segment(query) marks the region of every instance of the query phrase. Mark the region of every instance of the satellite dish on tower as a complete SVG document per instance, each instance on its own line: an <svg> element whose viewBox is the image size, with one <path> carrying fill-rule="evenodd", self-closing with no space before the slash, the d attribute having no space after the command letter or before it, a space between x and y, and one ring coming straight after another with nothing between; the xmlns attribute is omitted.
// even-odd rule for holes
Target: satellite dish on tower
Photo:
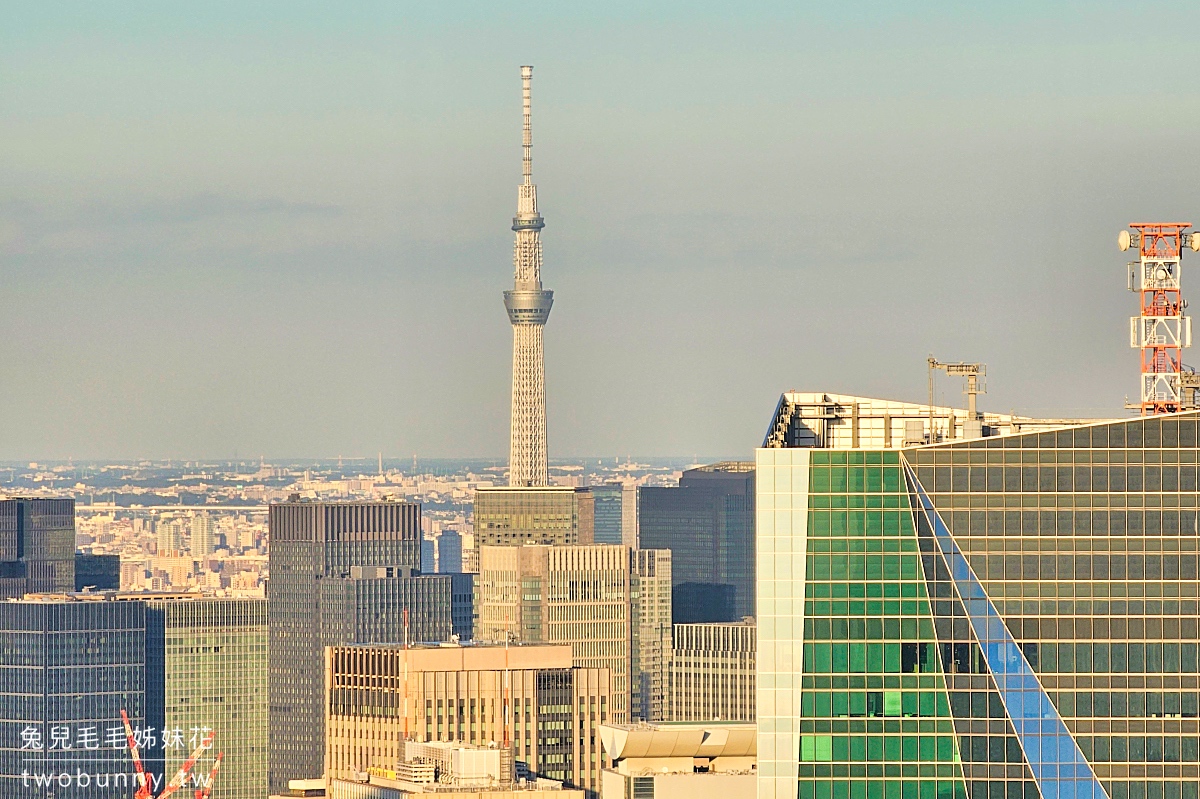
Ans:
<svg viewBox="0 0 1200 799"><path fill-rule="evenodd" d="M1188 241L1190 248L1194 251L1200 251L1200 232L1194 232L1189 235Z"/></svg>
<svg viewBox="0 0 1200 799"><path fill-rule="evenodd" d="M1122 230L1118 236L1118 246L1121 251L1127 251L1131 245L1131 234L1126 230Z"/></svg>

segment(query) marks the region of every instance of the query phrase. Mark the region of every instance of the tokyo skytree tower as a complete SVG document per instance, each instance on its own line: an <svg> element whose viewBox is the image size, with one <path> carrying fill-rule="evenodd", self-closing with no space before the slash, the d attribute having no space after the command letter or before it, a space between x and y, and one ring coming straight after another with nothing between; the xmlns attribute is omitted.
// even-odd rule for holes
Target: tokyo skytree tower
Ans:
<svg viewBox="0 0 1200 799"><path fill-rule="evenodd" d="M516 235L514 251L514 290L504 292L504 300L513 330L513 361L510 452L510 486L544 486L548 484L546 419L544 375L543 330L552 306L554 292L542 289L540 232L545 224L537 209L536 186L532 183L531 82L533 66L521 66L523 90L523 181L519 188L518 208L512 227Z"/></svg>

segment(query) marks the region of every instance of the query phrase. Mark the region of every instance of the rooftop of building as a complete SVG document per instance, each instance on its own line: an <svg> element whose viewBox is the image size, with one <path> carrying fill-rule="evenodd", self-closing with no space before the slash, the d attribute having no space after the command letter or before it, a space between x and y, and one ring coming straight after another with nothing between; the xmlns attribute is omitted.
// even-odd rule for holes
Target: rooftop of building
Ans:
<svg viewBox="0 0 1200 799"><path fill-rule="evenodd" d="M705 622L684 622L676 623L672 626L679 627L756 627L756 619L752 616L746 616L737 621Z"/></svg>
<svg viewBox="0 0 1200 799"><path fill-rule="evenodd" d="M613 761L638 758L702 757L706 758L729 757L756 757L757 724L742 722L659 722L631 724L604 724L599 727L604 750Z"/></svg>
<svg viewBox="0 0 1200 799"><path fill-rule="evenodd" d="M359 650L392 653L408 663L411 668L427 671L486 671L530 669L568 669L572 667L572 648L568 645L540 644L534 643L448 642L450 643L406 645L402 644L352 644L330 647L337 652L350 653Z"/></svg>
<svg viewBox="0 0 1200 799"><path fill-rule="evenodd" d="M222 601L267 601L261 597L224 597L198 591L146 591L87 590L78 592L40 593L28 593L18 598L7 598L8 602L26 602L46 604L55 603L124 601L180 601L199 600Z"/></svg>
<svg viewBox="0 0 1200 799"><path fill-rule="evenodd" d="M1094 418L1038 418L982 411L971 421L968 409L851 395L793 390L783 393L772 416L762 446L768 448L895 449L960 442L965 439L989 438L1127 420Z"/></svg>
<svg viewBox="0 0 1200 799"><path fill-rule="evenodd" d="M693 472L708 473L730 473L741 474L755 472L755 463L752 461L722 461L716 463L699 466L686 470L689 473Z"/></svg>

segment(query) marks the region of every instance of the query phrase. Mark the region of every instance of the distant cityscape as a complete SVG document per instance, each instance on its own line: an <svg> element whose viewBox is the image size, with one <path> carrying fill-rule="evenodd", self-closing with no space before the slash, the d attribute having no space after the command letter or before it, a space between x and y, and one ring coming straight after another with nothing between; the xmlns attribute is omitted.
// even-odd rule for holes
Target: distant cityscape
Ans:
<svg viewBox="0 0 1200 799"><path fill-rule="evenodd" d="M220 596L264 596L264 584L269 575L267 505L294 497L321 501L408 500L422 505L422 533L426 543L426 566L438 570L438 541L444 533L470 538L475 490L507 483L507 467L485 459L382 459L378 457L287 461L139 461L135 463L68 462L64 463L0 462L0 495L73 498L76 506L77 548L84 554L120 556L122 591L199 589ZM614 457L555 462L549 469L554 485L577 487L594 485L667 486L676 484L683 470L696 464L685 458L646 458L635 460Z"/></svg>

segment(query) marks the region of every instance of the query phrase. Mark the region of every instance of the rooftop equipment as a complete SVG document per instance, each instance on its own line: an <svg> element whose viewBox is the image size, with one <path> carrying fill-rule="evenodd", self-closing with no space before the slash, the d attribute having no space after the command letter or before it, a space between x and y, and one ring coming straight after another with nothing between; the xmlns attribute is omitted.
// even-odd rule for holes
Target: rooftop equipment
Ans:
<svg viewBox="0 0 1200 799"><path fill-rule="evenodd" d="M1170 413L1197 407L1196 394L1200 386L1200 379L1182 363L1182 349L1191 346L1191 320L1184 312L1187 306L1181 295L1180 278L1180 262L1185 242L1194 251L1200 251L1200 232L1185 233L1191 223L1131 223L1132 232L1124 229L1118 236L1118 245L1122 252L1136 246L1140 259L1129 264L1128 289L1141 295L1141 314L1130 319L1130 346L1141 351L1141 395L1139 403L1128 403L1127 407L1140 410L1143 415Z"/></svg>

